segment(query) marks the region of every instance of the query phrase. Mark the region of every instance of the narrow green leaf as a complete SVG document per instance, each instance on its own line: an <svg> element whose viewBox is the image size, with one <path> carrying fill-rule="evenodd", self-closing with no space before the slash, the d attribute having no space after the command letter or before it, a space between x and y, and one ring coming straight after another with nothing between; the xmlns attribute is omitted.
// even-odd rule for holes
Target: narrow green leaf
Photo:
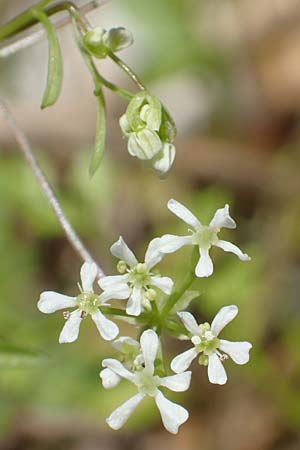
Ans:
<svg viewBox="0 0 300 450"><path fill-rule="evenodd" d="M101 163L103 156L105 148L106 134L106 114L105 101L102 89L99 86L96 93L98 101L97 124L96 138L94 151L90 165L89 170L90 175L93 176L99 167Z"/></svg>
<svg viewBox="0 0 300 450"><path fill-rule="evenodd" d="M45 13L39 10L34 10L35 17L42 23L46 30L48 39L49 50L48 69L47 82L42 102L41 108L43 109L52 105L58 100L61 91L63 78L63 63L61 51L59 42L55 27Z"/></svg>

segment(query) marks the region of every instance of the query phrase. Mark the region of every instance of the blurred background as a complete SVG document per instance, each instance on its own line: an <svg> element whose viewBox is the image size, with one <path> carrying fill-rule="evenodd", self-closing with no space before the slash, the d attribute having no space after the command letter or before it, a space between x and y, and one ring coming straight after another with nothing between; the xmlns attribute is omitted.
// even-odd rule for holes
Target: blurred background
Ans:
<svg viewBox="0 0 300 450"><path fill-rule="evenodd" d="M96 105L90 76L73 41L70 26L60 31L65 67L64 89L58 105L41 112L39 108L47 72L47 42L42 42L0 62L0 95L6 99L20 124L24 128L72 223L107 273L114 273L116 261L109 254L109 247L121 233L141 259L149 239L167 232L184 234L185 226L166 209L167 200L173 197L188 206L203 222L209 221L216 209L229 202L238 224L238 230L223 232L222 237L230 239L252 256L252 262L243 264L234 256L213 249L216 270L213 277L194 283L203 295L191 308L199 320L211 320L220 307L233 303L239 306L240 314L224 333L226 339L251 341L254 345L250 364L242 367L226 362L230 382L222 387L209 384L205 369L194 364L192 386L188 393L175 395L174 399L189 408L190 418L177 437L168 434L161 425L159 416L151 400L143 402L122 431L114 432L105 425L105 418L130 395L131 389L125 381L112 391L104 391L98 377L102 358L114 353L110 345L100 340L95 328L86 320L82 327L80 339L72 345L58 345L58 336L63 325L61 313L46 316L38 312L36 305L41 290L54 290L75 296L81 262L64 237L38 185L24 161L4 122L0 120L0 303L0 450L147 450L152 448L182 450L300 450L300 170L300 0L114 0L89 16L92 23L106 28L123 25L133 32L136 44L119 55L138 72L153 94L159 96L172 112L178 127L176 164L164 182L129 155L118 125L118 119L126 108L126 103L108 92L108 141L103 165L91 181L87 174L95 134ZM176 279L184 275L190 249L184 249L162 261L161 272ZM0 26L36 1L0 0ZM101 61L100 66L106 77L127 88L133 87L119 70L110 63ZM166 337L165 342L170 358L183 349L181 343ZM131 327L122 325L122 334L134 333Z"/></svg>

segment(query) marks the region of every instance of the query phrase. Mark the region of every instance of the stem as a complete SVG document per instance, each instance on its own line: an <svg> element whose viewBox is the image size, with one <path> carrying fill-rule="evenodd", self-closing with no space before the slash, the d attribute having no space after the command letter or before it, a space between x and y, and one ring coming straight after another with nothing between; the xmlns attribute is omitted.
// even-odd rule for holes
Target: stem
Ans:
<svg viewBox="0 0 300 450"><path fill-rule="evenodd" d="M74 249L85 262L93 262L97 265L99 277L104 276L104 273L100 266L96 264L93 258L82 242L65 215L52 188L34 155L26 136L21 128L17 124L13 116L7 107L4 101L0 97L0 112L5 120L16 140L22 153L29 165L46 196L55 214L58 221L65 233L67 238Z"/></svg>
<svg viewBox="0 0 300 450"><path fill-rule="evenodd" d="M0 48L0 58L4 58L13 54L36 43L46 36L46 32L42 29L28 35L28 36L19 39L12 43ZM89 12L106 3L109 0L90 0L77 10L80 11L81 17ZM61 28L70 23L72 19L70 16L61 18L53 23L56 28Z"/></svg>
<svg viewBox="0 0 300 450"><path fill-rule="evenodd" d="M117 56L113 53L111 51L108 55L126 74L126 75L130 77L135 84L137 85L140 90L146 90L146 88L139 78L131 68Z"/></svg>
<svg viewBox="0 0 300 450"><path fill-rule="evenodd" d="M162 310L162 315L165 316L169 313L178 300L181 298L184 293L192 284L196 277L195 272L195 268L199 259L199 253L198 246L196 246L193 251L191 256L191 260L190 267L183 280L181 284L175 290L170 296L167 300Z"/></svg>

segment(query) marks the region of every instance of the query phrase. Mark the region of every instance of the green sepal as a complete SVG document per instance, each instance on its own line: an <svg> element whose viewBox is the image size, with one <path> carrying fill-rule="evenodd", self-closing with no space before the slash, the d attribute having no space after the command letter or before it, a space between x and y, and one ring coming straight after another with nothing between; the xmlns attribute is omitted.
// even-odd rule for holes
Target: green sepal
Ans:
<svg viewBox="0 0 300 450"><path fill-rule="evenodd" d="M129 126L134 130L136 129L138 124L140 123L142 125L144 124L140 118L140 109L144 102L147 96L147 92L145 91L139 91L133 98L129 103L129 104L126 111L126 116Z"/></svg>
<svg viewBox="0 0 300 450"><path fill-rule="evenodd" d="M56 30L54 26L46 14L40 10L36 9L33 12L33 13L37 19L41 22L45 29L47 33L48 43L49 48L48 69L47 82L42 101L41 108L43 109L47 107L51 106L56 103L60 95L62 87L63 75L63 63L61 51L59 42Z"/></svg>
<svg viewBox="0 0 300 450"><path fill-rule="evenodd" d="M162 115L161 126L159 132L159 134L162 140L166 142L173 143L176 137L177 133L177 129L174 121L170 114L166 109L164 106L162 109Z"/></svg>
<svg viewBox="0 0 300 450"><path fill-rule="evenodd" d="M98 87L97 91L95 93L97 97L98 101L97 121L97 125L95 145L93 155L90 164L89 170L90 176L93 176L99 167L101 163L104 154L106 138L106 111L105 100L102 88Z"/></svg>

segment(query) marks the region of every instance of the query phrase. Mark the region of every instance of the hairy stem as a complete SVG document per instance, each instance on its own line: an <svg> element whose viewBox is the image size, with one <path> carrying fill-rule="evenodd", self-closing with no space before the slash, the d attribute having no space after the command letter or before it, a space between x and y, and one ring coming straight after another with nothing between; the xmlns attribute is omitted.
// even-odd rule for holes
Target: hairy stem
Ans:
<svg viewBox="0 0 300 450"><path fill-rule="evenodd" d="M46 196L55 214L58 221L71 245L82 259L87 262L93 262L97 265L99 277L104 276L104 273L100 266L96 263L90 253L86 248L68 220L52 188L38 162L34 155L31 147L26 136L21 128L19 127L10 111L3 100L0 97L0 112L5 120L14 137L17 142L22 153L29 165Z"/></svg>

